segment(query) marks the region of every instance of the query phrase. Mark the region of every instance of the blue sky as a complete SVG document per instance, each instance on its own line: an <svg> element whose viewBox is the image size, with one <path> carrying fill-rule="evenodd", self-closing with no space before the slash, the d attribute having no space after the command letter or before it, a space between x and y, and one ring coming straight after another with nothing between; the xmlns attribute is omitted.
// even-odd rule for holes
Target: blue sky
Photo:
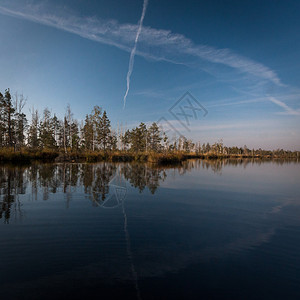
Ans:
<svg viewBox="0 0 300 300"><path fill-rule="evenodd" d="M281 148L300 150L300 1L294 1L177 1L149 0L137 46L125 110L123 104L130 53L133 48L143 5L143 0L118 1L114 0L23 1L13 0L0 0L0 88L2 92L9 87L13 93L17 91L28 97L27 111L33 106L40 110L47 107L62 117L69 102L76 118L81 119L96 105L103 107L108 113L114 127L121 123L129 128L142 121L149 122L157 121L162 117L180 133L197 141L212 142L222 139L228 145L268 148L272 149ZM185 127L168 110L188 90L209 113L204 117L201 113L197 119L190 118L189 126Z"/></svg>

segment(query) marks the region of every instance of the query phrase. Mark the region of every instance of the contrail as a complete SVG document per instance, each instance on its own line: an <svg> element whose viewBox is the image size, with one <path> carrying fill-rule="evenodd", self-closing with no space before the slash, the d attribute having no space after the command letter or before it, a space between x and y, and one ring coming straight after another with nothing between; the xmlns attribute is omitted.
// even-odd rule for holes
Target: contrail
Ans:
<svg viewBox="0 0 300 300"><path fill-rule="evenodd" d="M124 96L124 109L126 104L126 100L130 87L130 78L133 70L134 60L135 55L136 51L137 44L141 31L143 23L144 17L145 17L146 9L148 4L148 0L144 0L142 14L138 25L139 25L136 36L134 46L132 50L130 55L129 66L127 76L127 87L126 92Z"/></svg>

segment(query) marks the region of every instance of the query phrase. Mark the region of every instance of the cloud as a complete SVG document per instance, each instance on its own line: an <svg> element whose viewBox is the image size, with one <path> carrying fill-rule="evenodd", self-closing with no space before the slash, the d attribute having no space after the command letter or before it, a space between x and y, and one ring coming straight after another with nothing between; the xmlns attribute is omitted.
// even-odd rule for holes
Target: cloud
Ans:
<svg viewBox="0 0 300 300"><path fill-rule="evenodd" d="M135 53L148 59L159 60L163 60L172 63L182 63L183 57L197 58L206 61L227 66L232 68L242 73L247 73L259 78L267 80L279 86L283 85L275 71L262 64L249 59L235 53L229 49L219 49L205 45L198 45L188 38L181 34L173 33L171 31L162 29L156 29L144 26L141 31L139 42L139 48ZM131 24L120 24L115 20L104 20L93 17L78 17L70 13L58 11L60 12L49 13L49 9L42 5L19 5L18 8L3 6L0 6L0 13L9 16L20 18L66 31L97 42L113 46L125 51L131 52L132 44L136 38L136 34L139 25Z"/></svg>
<svg viewBox="0 0 300 300"><path fill-rule="evenodd" d="M241 105L245 104L261 102L263 100L265 100L265 97L261 98L253 99L238 101L230 102L220 103L208 105L205 107L210 108L215 107L230 106Z"/></svg>
<svg viewBox="0 0 300 300"><path fill-rule="evenodd" d="M253 120L246 120L231 122L225 121L227 122L220 122L216 123L215 121L209 120L203 122L199 122L199 120L194 120L189 127L189 132L197 133L207 131L214 131L212 132L221 131L228 131L228 129L234 130L239 131L246 129L254 129L259 128L274 127L273 121L265 120L260 121L256 120L254 123ZM166 128L170 125L178 132L184 135L188 132L185 130L183 128L177 120L169 120L167 122L163 121L159 124Z"/></svg>
<svg viewBox="0 0 300 300"><path fill-rule="evenodd" d="M284 109L284 112L280 112L280 114L291 115L295 115L299 116L300 114L300 110L297 110L293 109L290 107L285 103L284 102L277 99L273 97L269 97L268 100L275 104Z"/></svg>
<svg viewBox="0 0 300 300"><path fill-rule="evenodd" d="M297 94L289 94L282 96L278 96L282 99L278 101L278 98L272 97L270 96L256 97L245 100L231 101L235 99L234 98L225 99L221 101L210 102L211 104L205 106L208 108L216 107L231 106L247 104L251 103L268 102L272 101L271 102L279 106L285 110L286 111L280 113L283 114L298 115L300 110L296 110L291 108L287 105L282 100L297 99L299 98L300 94L296 93Z"/></svg>
<svg viewBox="0 0 300 300"><path fill-rule="evenodd" d="M127 95L128 95L130 87L130 80L133 69L134 63L134 58L136 53L137 43L141 32L146 11L148 3L148 0L144 0L142 13L139 22L138 29L136 34L134 46L130 54L129 66L126 80L127 82L127 88L124 97L124 107L125 109Z"/></svg>

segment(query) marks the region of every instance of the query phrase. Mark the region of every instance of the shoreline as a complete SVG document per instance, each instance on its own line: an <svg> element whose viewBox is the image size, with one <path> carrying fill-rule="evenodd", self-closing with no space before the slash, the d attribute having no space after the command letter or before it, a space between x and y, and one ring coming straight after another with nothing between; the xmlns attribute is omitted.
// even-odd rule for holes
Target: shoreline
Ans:
<svg viewBox="0 0 300 300"><path fill-rule="evenodd" d="M44 150L42 151L18 151L14 152L10 151L0 151L0 163L30 163L35 161L48 162L85 162L89 163L100 162L146 162L156 164L167 164L178 163L190 159L205 159L209 160L226 159L288 159L297 160L300 158L292 152L291 155L263 155L231 154L201 153L169 152L171 153L138 153L117 151L115 152L67 152L67 153L56 151Z"/></svg>

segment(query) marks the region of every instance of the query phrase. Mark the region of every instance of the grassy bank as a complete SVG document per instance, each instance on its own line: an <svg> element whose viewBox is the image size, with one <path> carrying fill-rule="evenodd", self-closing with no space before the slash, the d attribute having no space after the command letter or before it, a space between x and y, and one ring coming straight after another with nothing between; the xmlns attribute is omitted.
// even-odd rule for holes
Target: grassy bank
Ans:
<svg viewBox="0 0 300 300"><path fill-rule="evenodd" d="M14 151L7 149L3 150L0 150L0 162L4 162L23 163L27 163L33 160L49 161L49 162L53 161L58 157L59 153L55 151L46 150L38 151Z"/></svg>
<svg viewBox="0 0 300 300"><path fill-rule="evenodd" d="M245 158L277 159L284 158L295 158L297 157L268 155L229 155L209 153L201 154L179 152L161 153L137 153L117 151L113 152L96 152L91 151L87 152L67 152L67 153L49 150L35 151L15 151L6 149L0 151L0 162L24 163L28 163L32 161L61 162L99 162L103 161L116 162L128 162L132 161L147 162L155 164L167 164L178 163L185 160L198 158L205 159L215 159L236 158L240 159Z"/></svg>

